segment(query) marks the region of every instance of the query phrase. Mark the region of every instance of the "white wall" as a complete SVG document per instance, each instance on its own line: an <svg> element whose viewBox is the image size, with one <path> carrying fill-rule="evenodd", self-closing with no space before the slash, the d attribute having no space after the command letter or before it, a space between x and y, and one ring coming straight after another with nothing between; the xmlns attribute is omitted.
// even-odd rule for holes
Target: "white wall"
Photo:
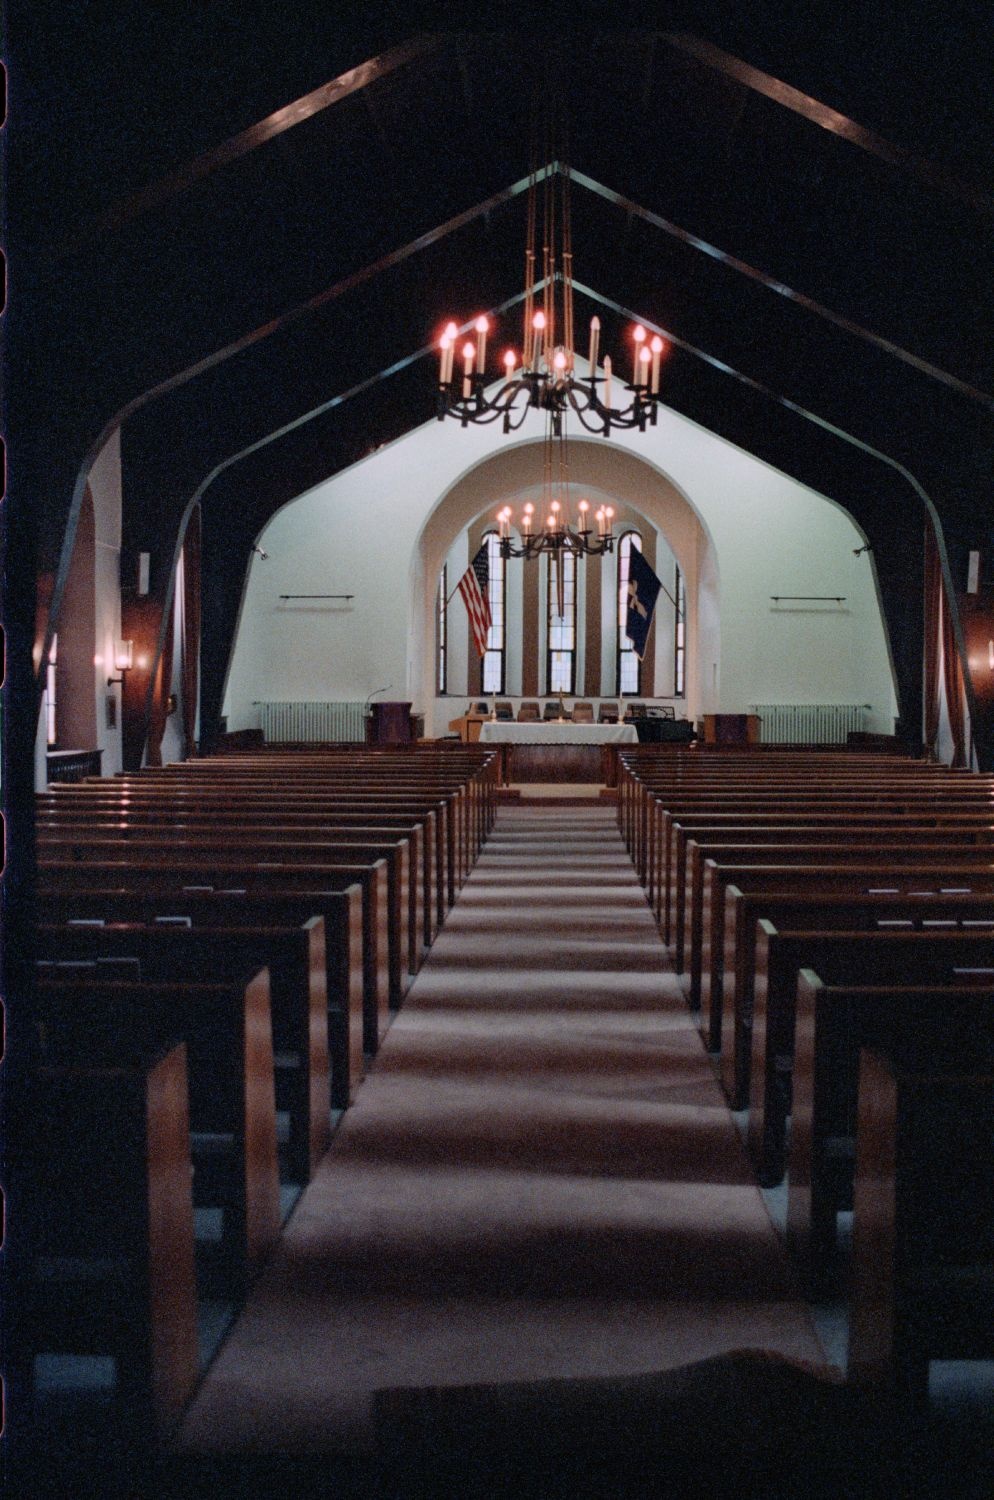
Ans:
<svg viewBox="0 0 994 1500"><path fill-rule="evenodd" d="M115 775L122 768L120 687L107 685L107 678L117 675L114 668L114 649L121 631L120 588L120 565L122 498L120 447L120 429L115 429L93 464L89 478L94 514L94 580L95 606L92 690L95 702L96 747L103 751L101 764L103 775ZM47 784L45 729L45 702L43 697L35 747L35 785L41 788ZM112 730L107 723L107 697L116 699L116 723Z"/></svg>
<svg viewBox="0 0 994 1500"><path fill-rule="evenodd" d="M120 687L107 687L107 678L118 675L114 668L114 648L121 635L120 568L122 493L120 445L120 429L116 429L98 456L91 470L89 484L94 506L95 536L96 646L94 656L94 687L97 711L96 718L98 746L103 750L102 771L104 775L114 775L122 769ZM107 696L116 697L116 728L107 728Z"/></svg>
<svg viewBox="0 0 994 1500"><path fill-rule="evenodd" d="M759 702L857 702L871 705L866 728L890 733L896 709L891 670L873 578L872 553L852 557L864 539L840 507L663 407L656 428L615 438L570 439L571 473L579 493L596 489L630 506L655 526L684 573L688 591L688 713L742 712ZM259 723L253 699L361 699L387 683L387 697L411 699L435 732L443 732L452 704L434 704L434 602L439 568L449 554L451 591L466 563L452 549L477 515L491 514L541 478L541 417L531 413L517 437L504 437L493 427L462 429L456 422L430 422L284 507L260 536L270 561L252 560L224 705L231 730ZM458 595L450 607L450 696L459 698L465 640ZM354 593L353 601L279 602L279 593ZM839 595L842 604L775 604L771 595ZM667 687L671 653L657 637L657 689ZM613 647L605 646L605 668L613 674Z"/></svg>

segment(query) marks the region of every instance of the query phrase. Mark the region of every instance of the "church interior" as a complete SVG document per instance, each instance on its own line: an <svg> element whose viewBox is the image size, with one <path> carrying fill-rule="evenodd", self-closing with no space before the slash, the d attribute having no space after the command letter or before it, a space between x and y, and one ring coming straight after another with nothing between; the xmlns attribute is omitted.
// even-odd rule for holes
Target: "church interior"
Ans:
<svg viewBox="0 0 994 1500"><path fill-rule="evenodd" d="M12 1493L156 1497L277 1492L312 1497L988 1495L994 1482L994 859L994 199L991 19L977 6L808 11L674 3L611 27L582 4L535 24L417 28L403 7L199 5L65 7L6 6L3 599L3 1460Z"/></svg>

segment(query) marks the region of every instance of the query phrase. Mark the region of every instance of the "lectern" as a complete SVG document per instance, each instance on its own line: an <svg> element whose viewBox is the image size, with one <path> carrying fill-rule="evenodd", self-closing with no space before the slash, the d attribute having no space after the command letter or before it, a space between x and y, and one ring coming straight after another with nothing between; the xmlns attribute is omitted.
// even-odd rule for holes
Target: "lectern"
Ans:
<svg viewBox="0 0 994 1500"><path fill-rule="evenodd" d="M377 746L412 743L411 711L412 703L390 702L376 702L371 704L366 723L366 741L368 745Z"/></svg>

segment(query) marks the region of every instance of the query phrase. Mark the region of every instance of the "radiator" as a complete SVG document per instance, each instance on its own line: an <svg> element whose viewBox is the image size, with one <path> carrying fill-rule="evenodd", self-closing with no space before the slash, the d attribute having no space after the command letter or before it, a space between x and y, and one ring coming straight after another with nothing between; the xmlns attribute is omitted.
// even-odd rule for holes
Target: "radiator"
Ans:
<svg viewBox="0 0 994 1500"><path fill-rule="evenodd" d="M260 702L260 723L266 742L364 742L367 706L363 701L345 702L306 701L302 702Z"/></svg>
<svg viewBox="0 0 994 1500"><path fill-rule="evenodd" d="M757 704L752 709L761 719L760 742L767 744L826 744L845 743L848 732L862 730L864 706L856 704Z"/></svg>

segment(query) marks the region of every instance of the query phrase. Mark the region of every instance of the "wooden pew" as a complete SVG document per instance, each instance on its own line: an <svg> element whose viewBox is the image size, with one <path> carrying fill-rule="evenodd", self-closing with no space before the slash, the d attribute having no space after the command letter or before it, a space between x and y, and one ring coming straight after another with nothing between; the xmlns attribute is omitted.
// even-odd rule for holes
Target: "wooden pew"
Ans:
<svg viewBox="0 0 994 1500"><path fill-rule="evenodd" d="M64 892L117 889L130 893L155 892L165 895L202 890L244 892L267 896L275 901L290 895L319 897L324 892L343 891L359 883L363 892L363 1033L365 1051L373 1055L389 1022L387 895L387 863L381 858L365 863L300 865L251 863L205 856L202 860L151 863L80 861L47 859L39 862L39 881L47 887ZM323 914L319 902L311 905L311 914Z"/></svg>
<svg viewBox="0 0 994 1500"><path fill-rule="evenodd" d="M798 980L793 1103L788 1171L787 1237L809 1289L817 1296L829 1285L835 1252L837 1213L852 1203L859 1050L863 1046L888 1052L917 1050L917 1056L933 1065L944 1059L961 1066L964 1060L994 1056L994 984L990 973L961 976L957 982L926 987L911 985L824 985L815 971L804 969ZM958 1142L947 1142L950 1159L957 1153Z"/></svg>
<svg viewBox="0 0 994 1500"><path fill-rule="evenodd" d="M723 849L752 849L763 842L797 846L796 862L805 858L800 846L822 843L828 850L832 843L862 844L901 843L900 832L902 818L909 815L913 820L907 828L907 841L921 839L922 847L942 843L961 844L965 850L975 843L975 828L951 823L948 836L941 818L933 831L925 831L917 822L923 811L931 814L931 807L918 808L912 798L905 798L903 808L881 807L878 824L850 822L846 802L840 802L836 809L843 820L828 832L819 829L811 835L793 835L788 827L781 838L765 830L778 828L777 817L770 817L755 839L749 832L729 840L688 837L684 860L676 869L675 914L676 933L672 956L678 974L690 973L694 944L700 941L703 892L702 864L709 855L720 858ZM745 852L740 861L744 864L752 857ZM975 848L981 850L989 846L982 841ZM829 864L832 859L822 857L822 864ZM883 831L877 838L876 825ZM762 853L757 853L757 862L762 861ZM831 831L837 831L837 837L831 838Z"/></svg>
<svg viewBox="0 0 994 1500"><path fill-rule="evenodd" d="M726 893L726 903L733 905L735 938L752 930L754 937L751 961L748 946L736 956L736 996L753 994L752 1048L748 1092L748 1145L761 1182L770 1187L781 1180L786 1166L786 1122L790 1106L796 988L799 969L786 945L777 951L767 948L767 937L772 931L783 937L794 930L960 932L978 937L994 928L994 888L966 895L799 893L783 890L743 892L732 886Z"/></svg>
<svg viewBox="0 0 994 1500"><path fill-rule="evenodd" d="M772 1008L766 993L763 1063L772 1045L773 1076L778 1086L781 1110L789 1103L793 1038L793 1007L785 997L796 992L801 969L814 969L827 984L856 983L863 975L871 983L951 983L960 969L988 969L994 985L993 923L986 923L982 932L960 928L922 931L795 930L784 933L765 917L758 922L761 937L756 941L774 985ZM744 1108L749 1101L752 1034L751 1018L742 1018L737 1048L726 1048L722 1056L730 1065L722 1068L722 1080L732 1108ZM776 1104L762 1123L771 1135L778 1123ZM741 1048L737 1069L731 1065L733 1054ZM770 1186L770 1173L764 1172L763 1181Z"/></svg>
<svg viewBox="0 0 994 1500"><path fill-rule="evenodd" d="M363 890L357 882L337 891L274 894L241 890L164 890L146 892L117 889L65 890L43 887L37 892L40 920L62 924L72 921L97 920L131 923L190 924L194 929L270 924L306 926L317 918L323 923L328 1050L331 1075L330 1100L333 1109L347 1108L364 1073Z"/></svg>
<svg viewBox="0 0 994 1500"><path fill-rule="evenodd" d="M454 844L450 886L459 884L468 872L492 822L493 774L489 764L461 777L450 763L443 766L443 773L392 761L384 770L368 764L335 764L323 756L312 763L296 755L283 761L271 755L255 763L243 757L222 759L216 762L196 760L152 771L147 770L130 779L114 778L115 782L126 787L148 786L185 790L220 784L229 790L269 788L281 796L292 787L295 794L353 796L360 806L373 794L399 797L432 795L449 801ZM450 902L455 890L450 888Z"/></svg>
<svg viewBox="0 0 994 1500"><path fill-rule="evenodd" d="M218 975L246 981L261 967L269 968L277 1103L283 1102L289 1115L288 1175L292 1182L307 1183L330 1144L330 1092L325 924L321 916L311 916L303 924L285 927L220 927L203 929L152 922L101 922L72 920L59 924L42 922L38 930L38 955L49 960L133 958L138 962L138 981L159 984L174 980L209 983Z"/></svg>
<svg viewBox="0 0 994 1500"><path fill-rule="evenodd" d="M752 859L739 850L730 863L705 858L700 885L695 887L695 902L701 913L694 920L694 939L691 949L690 1005L701 1010L703 1032L710 1050L717 1050L720 1040L724 956L726 944L726 888L731 884L749 890L751 870L803 891L830 884L831 872L850 870L862 883L855 889L930 890L983 888L985 881L994 877L994 852L953 846L914 843L904 847L836 846L790 850L785 846L758 847Z"/></svg>
<svg viewBox="0 0 994 1500"><path fill-rule="evenodd" d="M787 813L758 812L731 814L683 814L678 818L665 814L669 843L657 881L656 913L665 941L673 947L675 960L683 967L689 840L702 845L709 843L832 842L832 832L841 828L847 838L870 842L878 831L888 834L917 831L923 839L952 837L955 841L983 845L994 843L994 820L987 812L951 813L912 807L898 814L880 810L858 812L844 805L827 806L814 800L806 807Z"/></svg>
<svg viewBox="0 0 994 1500"><path fill-rule="evenodd" d="M37 798L37 827L41 836L51 830L99 829L108 837L141 837L141 830L173 829L179 835L213 832L221 837L265 834L278 840L305 843L327 842L339 835L353 839L358 831L371 836L378 831L411 838L412 846L408 920L409 968L416 974L437 930L436 880L444 875L435 830L435 813L429 809L420 815L372 810L368 812L299 812L294 805L274 810L265 798L243 803L236 811L227 802L177 805L164 795L156 795L137 804L130 798L110 798L102 796L65 803L63 799Z"/></svg>
<svg viewBox="0 0 994 1500"><path fill-rule="evenodd" d="M93 967L39 968L37 996L45 1053L53 1066L75 1066L86 1056L140 1055L176 1041L186 1041L192 1132L231 1138L225 1161L195 1152L194 1196L221 1204L224 1211L221 1253L224 1273L239 1294L262 1265L278 1238L281 1222L277 1156L269 972L263 968L246 983L189 983L143 984L102 978Z"/></svg>
<svg viewBox="0 0 994 1500"><path fill-rule="evenodd" d="M115 1359L118 1391L131 1427L151 1443L164 1440L173 1431L199 1379L186 1047L180 1043L157 1052L131 1053L116 1045L113 1059L92 1046L73 1063L46 1062L33 1081L35 1147L32 1157L34 1212L30 1241L32 1262L23 1321L27 1344L15 1354L30 1370L38 1356L53 1352L110 1355Z"/></svg>
<svg viewBox="0 0 994 1500"><path fill-rule="evenodd" d="M393 1010L400 1007L409 981L411 966L409 943L413 926L403 918L409 910L409 892L419 884L410 880L410 845L406 838L392 839L380 832L353 831L335 835L333 840L315 842L250 830L227 832L222 840L215 834L166 829L140 830L109 839L83 825L63 828L38 827L37 842L40 862L44 864L48 858L76 860L81 863L100 862L174 863L178 860L220 857L276 867L302 865L336 864L340 862L385 860L387 869L386 895L388 1003Z"/></svg>
<svg viewBox="0 0 994 1500"><path fill-rule="evenodd" d="M965 781L936 774L934 768L896 774L885 772L859 775L858 758L826 768L822 760L794 764L782 762L738 774L723 767L720 775L686 776L640 783L629 844L637 868L645 878L663 826L665 813L702 812L714 815L748 809L750 805L788 811L793 800L850 801L854 807L862 805L873 811L876 803L870 791L894 803L904 795L927 796L946 805L962 801L994 814L994 789L974 776Z"/></svg>
<svg viewBox="0 0 994 1500"><path fill-rule="evenodd" d="M865 1049L860 1056L850 1287L848 1381L855 1386L885 1389L923 1405L928 1393L928 1367L930 1359L994 1359L994 1094L994 1060L989 1053L944 1066L937 1060Z"/></svg>

